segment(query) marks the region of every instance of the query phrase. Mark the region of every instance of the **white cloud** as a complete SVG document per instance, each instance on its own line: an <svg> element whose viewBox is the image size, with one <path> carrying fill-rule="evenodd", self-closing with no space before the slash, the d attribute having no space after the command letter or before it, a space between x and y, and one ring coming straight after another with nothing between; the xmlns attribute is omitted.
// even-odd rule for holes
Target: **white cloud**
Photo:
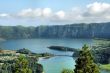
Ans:
<svg viewBox="0 0 110 73"><path fill-rule="evenodd" d="M30 8L22 10L19 14L18 12L18 16L23 17L33 17L33 10Z"/></svg>
<svg viewBox="0 0 110 73"><path fill-rule="evenodd" d="M28 8L29 9L25 9L20 12L19 12L17 16L22 17L30 18L43 17L49 17L50 16L52 12L50 8L45 8L41 9L43 8L38 8L34 9Z"/></svg>
<svg viewBox="0 0 110 73"><path fill-rule="evenodd" d="M105 3L101 3L95 2L95 3L87 5L87 7L90 13L93 14L97 14L104 13L106 10L108 12L110 9L110 4Z"/></svg>
<svg viewBox="0 0 110 73"><path fill-rule="evenodd" d="M52 13L52 10L49 8L44 8L42 11L42 15L45 17L50 17Z"/></svg>
<svg viewBox="0 0 110 73"><path fill-rule="evenodd" d="M9 14L3 13L1 13L0 15L0 19L1 18L9 17Z"/></svg>
<svg viewBox="0 0 110 73"><path fill-rule="evenodd" d="M58 18L63 19L64 19L65 15L65 12L63 11L59 11L55 14Z"/></svg>
<svg viewBox="0 0 110 73"><path fill-rule="evenodd" d="M97 22L110 21L110 4L106 3L95 2L90 4L89 4L82 9L78 7L71 8L71 10L67 11L60 10L55 12L51 10L53 9L49 8L38 8L34 9L30 8L22 10L16 14L15 15L11 14L6 14L4 13L5 14L0 14L0 17L10 17L8 16L15 18L13 17L27 18L31 18L29 19L34 18L34 19L39 18L44 18L42 19L47 20L53 22L53 21L56 22Z"/></svg>
<svg viewBox="0 0 110 73"><path fill-rule="evenodd" d="M51 18L50 16L50 21L55 22L61 22L66 21L66 14L63 10L59 10L61 11L58 11L54 13L53 12Z"/></svg>
<svg viewBox="0 0 110 73"><path fill-rule="evenodd" d="M109 16L110 16L110 4L105 3L101 3L95 2L95 3L87 5L87 10L86 8L87 12L84 14L87 14L88 17L99 18L105 18Z"/></svg>
<svg viewBox="0 0 110 73"><path fill-rule="evenodd" d="M42 16L42 9L40 8L36 8L38 9L33 10L33 15L35 15L36 17L39 16L37 17Z"/></svg>

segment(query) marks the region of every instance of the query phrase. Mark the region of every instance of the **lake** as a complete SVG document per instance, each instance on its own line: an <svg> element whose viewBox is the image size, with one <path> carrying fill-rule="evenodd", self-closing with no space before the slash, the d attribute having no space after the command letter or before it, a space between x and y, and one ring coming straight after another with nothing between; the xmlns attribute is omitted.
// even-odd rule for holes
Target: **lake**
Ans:
<svg viewBox="0 0 110 73"><path fill-rule="evenodd" d="M74 48L80 49L84 44L86 44L90 46L93 44L93 40L91 39L19 39L17 40L9 40L1 42L0 43L0 47L4 49L16 50L19 49L26 48L32 51L33 52L38 53L42 53L47 52L58 55L71 55L74 53L72 52L64 52L51 50L46 47L53 46L64 46ZM71 57L59 56L55 56L57 57L53 57L48 59L40 59L39 62L40 63L42 64L44 68L44 72L47 73L61 73L62 70L66 68L69 69L74 69L75 61L76 60ZM110 73L108 72L102 71L101 73Z"/></svg>

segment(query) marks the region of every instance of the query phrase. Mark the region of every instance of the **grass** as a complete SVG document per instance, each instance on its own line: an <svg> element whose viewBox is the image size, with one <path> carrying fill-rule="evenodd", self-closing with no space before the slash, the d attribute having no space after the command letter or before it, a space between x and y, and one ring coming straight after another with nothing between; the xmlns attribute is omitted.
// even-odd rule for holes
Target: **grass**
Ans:
<svg viewBox="0 0 110 73"><path fill-rule="evenodd" d="M110 71L110 64L103 64L105 65L100 65L100 67L103 71L104 70Z"/></svg>

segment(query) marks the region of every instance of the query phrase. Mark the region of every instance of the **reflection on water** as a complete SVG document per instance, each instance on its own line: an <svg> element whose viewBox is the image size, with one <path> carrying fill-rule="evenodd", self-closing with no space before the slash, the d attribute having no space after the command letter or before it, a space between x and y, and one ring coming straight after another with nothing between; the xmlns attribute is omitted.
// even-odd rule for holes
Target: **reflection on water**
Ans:
<svg viewBox="0 0 110 73"><path fill-rule="evenodd" d="M43 59L38 62L42 64L43 64L43 65L45 69L44 68L45 72L46 73L61 73L62 70L66 68L69 69L73 69L75 64L75 62L73 58L71 57L65 57L61 56L59 57L55 57L48 59Z"/></svg>

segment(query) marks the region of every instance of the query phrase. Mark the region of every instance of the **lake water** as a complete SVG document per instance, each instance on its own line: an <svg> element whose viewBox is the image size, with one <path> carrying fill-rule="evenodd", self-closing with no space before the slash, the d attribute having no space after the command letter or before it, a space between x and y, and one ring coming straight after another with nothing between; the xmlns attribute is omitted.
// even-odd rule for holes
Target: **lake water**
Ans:
<svg viewBox="0 0 110 73"><path fill-rule="evenodd" d="M93 43L93 40L91 39L21 39L19 40L9 40L1 42L0 43L0 47L4 49L16 50L19 49L26 48L32 51L33 52L38 53L42 53L47 52L58 55L71 55L74 53L70 52L63 52L51 50L46 47L53 46L53 45L56 46L64 46L73 48L77 48L77 49L81 48L84 44L88 44L90 47ZM40 63L42 64L44 68L44 72L47 73L62 73L60 72L64 69L74 69L75 61L76 60L71 57L57 56L55 57L54 57L47 59L40 59L39 62ZM110 73L110 72L101 71L103 72L101 73Z"/></svg>

